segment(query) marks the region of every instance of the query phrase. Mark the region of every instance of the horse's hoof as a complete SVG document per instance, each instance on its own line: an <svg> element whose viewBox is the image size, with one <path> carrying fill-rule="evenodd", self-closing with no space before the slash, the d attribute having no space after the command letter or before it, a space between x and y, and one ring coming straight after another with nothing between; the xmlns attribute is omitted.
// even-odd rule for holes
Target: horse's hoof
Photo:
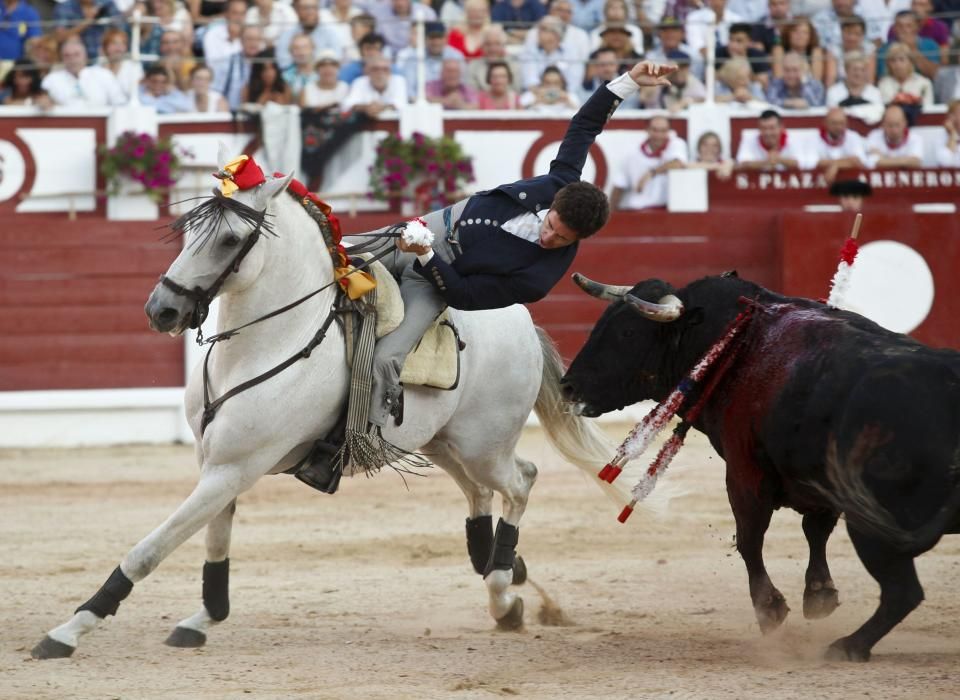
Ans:
<svg viewBox="0 0 960 700"><path fill-rule="evenodd" d="M69 658L74 652L76 648L56 640L46 635L31 651L31 656L35 659L42 660L46 659Z"/></svg>
<svg viewBox="0 0 960 700"><path fill-rule="evenodd" d="M527 578L527 569L524 560L519 555L515 557L513 565L513 574L512 585L520 585L526 582Z"/></svg>
<svg viewBox="0 0 960 700"><path fill-rule="evenodd" d="M196 648L204 646L206 642L206 635L202 632L189 628L177 626L171 633L165 641L166 645L179 648Z"/></svg>
<svg viewBox="0 0 960 700"><path fill-rule="evenodd" d="M839 661L864 663L870 661L871 653L869 649L863 649L853 645L846 637L837 640L830 645L825 654L825 658L830 661Z"/></svg>
<svg viewBox="0 0 960 700"><path fill-rule="evenodd" d="M804 594L803 607L803 614L806 619L820 619L826 617L832 613L839 605L838 591L834 588L830 587L824 587L817 590L807 589Z"/></svg>
<svg viewBox="0 0 960 700"><path fill-rule="evenodd" d="M523 620L524 606L522 598L518 596L514 601L506 615L497 620L497 628L503 631L515 631L523 628Z"/></svg>
<svg viewBox="0 0 960 700"><path fill-rule="evenodd" d="M779 628L787 616L790 610L784 597L776 590L764 605L755 609L758 622L762 633L767 634Z"/></svg>

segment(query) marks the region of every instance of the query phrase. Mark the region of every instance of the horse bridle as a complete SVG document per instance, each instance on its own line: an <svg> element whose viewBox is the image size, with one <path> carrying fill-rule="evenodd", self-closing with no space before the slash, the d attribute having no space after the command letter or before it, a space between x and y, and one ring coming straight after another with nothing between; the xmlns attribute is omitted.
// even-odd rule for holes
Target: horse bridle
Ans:
<svg viewBox="0 0 960 700"><path fill-rule="evenodd" d="M262 235L262 227L266 214L266 208L257 214L256 225L230 263L216 279L211 286L206 289L198 286L191 289L186 288L168 277L164 274L160 276L159 282L174 293L192 300L195 306L191 316L189 327L193 329L199 328L207 317L209 312L209 307L230 275L238 272L241 263Z"/></svg>

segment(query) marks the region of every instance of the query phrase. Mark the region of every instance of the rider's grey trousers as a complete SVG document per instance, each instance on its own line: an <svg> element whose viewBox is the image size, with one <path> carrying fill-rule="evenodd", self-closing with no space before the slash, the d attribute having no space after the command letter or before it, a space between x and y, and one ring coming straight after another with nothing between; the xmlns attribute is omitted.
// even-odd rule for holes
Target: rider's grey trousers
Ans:
<svg viewBox="0 0 960 700"><path fill-rule="evenodd" d="M400 376L405 359L426 331L445 308L445 302L429 281L413 269L415 254L395 251L380 260L400 283L401 294L404 304L404 317L398 328L377 341L374 354L371 401L369 422L384 428L390 416L390 412L400 393ZM444 222L443 209L422 217L434 235L433 252L449 264L455 259L448 239L448 224ZM467 201L463 200L451 206L449 221L454 224ZM395 245L395 239L384 239L383 247ZM376 254L384 249L380 247L370 252ZM344 242L348 244L355 242L348 239ZM357 239L357 243L370 239Z"/></svg>

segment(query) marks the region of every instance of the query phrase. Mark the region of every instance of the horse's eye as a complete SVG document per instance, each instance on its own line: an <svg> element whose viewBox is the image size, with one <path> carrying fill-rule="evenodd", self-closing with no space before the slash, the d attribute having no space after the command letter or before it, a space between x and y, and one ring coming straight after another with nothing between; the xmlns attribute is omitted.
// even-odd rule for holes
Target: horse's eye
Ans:
<svg viewBox="0 0 960 700"><path fill-rule="evenodd" d="M235 234L230 234L223 237L222 245L226 247L231 248L238 246L241 242L241 238Z"/></svg>

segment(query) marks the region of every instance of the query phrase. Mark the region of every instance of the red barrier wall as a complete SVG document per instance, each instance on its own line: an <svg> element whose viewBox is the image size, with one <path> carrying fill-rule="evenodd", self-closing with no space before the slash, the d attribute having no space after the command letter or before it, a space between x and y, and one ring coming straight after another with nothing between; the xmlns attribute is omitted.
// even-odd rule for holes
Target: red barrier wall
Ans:
<svg viewBox="0 0 960 700"><path fill-rule="evenodd" d="M142 308L161 271L165 270L177 253L178 244L162 244L155 223L110 222L95 216L81 216L72 222L64 215L18 215L0 231L0 390L181 386L184 378L183 343L150 331Z"/></svg>
<svg viewBox="0 0 960 700"><path fill-rule="evenodd" d="M109 222L94 216L81 216L74 222L61 215L21 215L0 233L0 390L104 388L183 385L183 343L149 330L142 306L160 274L175 257L179 245L162 243L155 223ZM679 286L703 276L736 268L741 276L778 291L819 298L826 295L843 238L851 227L847 214L811 214L769 206L747 208L742 201L734 206L718 205L705 214L670 214L662 210L616 213L603 233L584 242L571 270L606 283L631 284L653 276ZM933 273L937 292L931 314L913 335L932 345L960 348L960 305L955 272L960 261L960 223L954 214L914 214L907 207L879 205L867 211L862 240L893 239L910 245L925 257ZM530 306L534 319L556 339L565 358L573 358L605 306L584 294L566 278L546 300ZM398 214L384 213L342 219L346 234L368 231L398 220Z"/></svg>

